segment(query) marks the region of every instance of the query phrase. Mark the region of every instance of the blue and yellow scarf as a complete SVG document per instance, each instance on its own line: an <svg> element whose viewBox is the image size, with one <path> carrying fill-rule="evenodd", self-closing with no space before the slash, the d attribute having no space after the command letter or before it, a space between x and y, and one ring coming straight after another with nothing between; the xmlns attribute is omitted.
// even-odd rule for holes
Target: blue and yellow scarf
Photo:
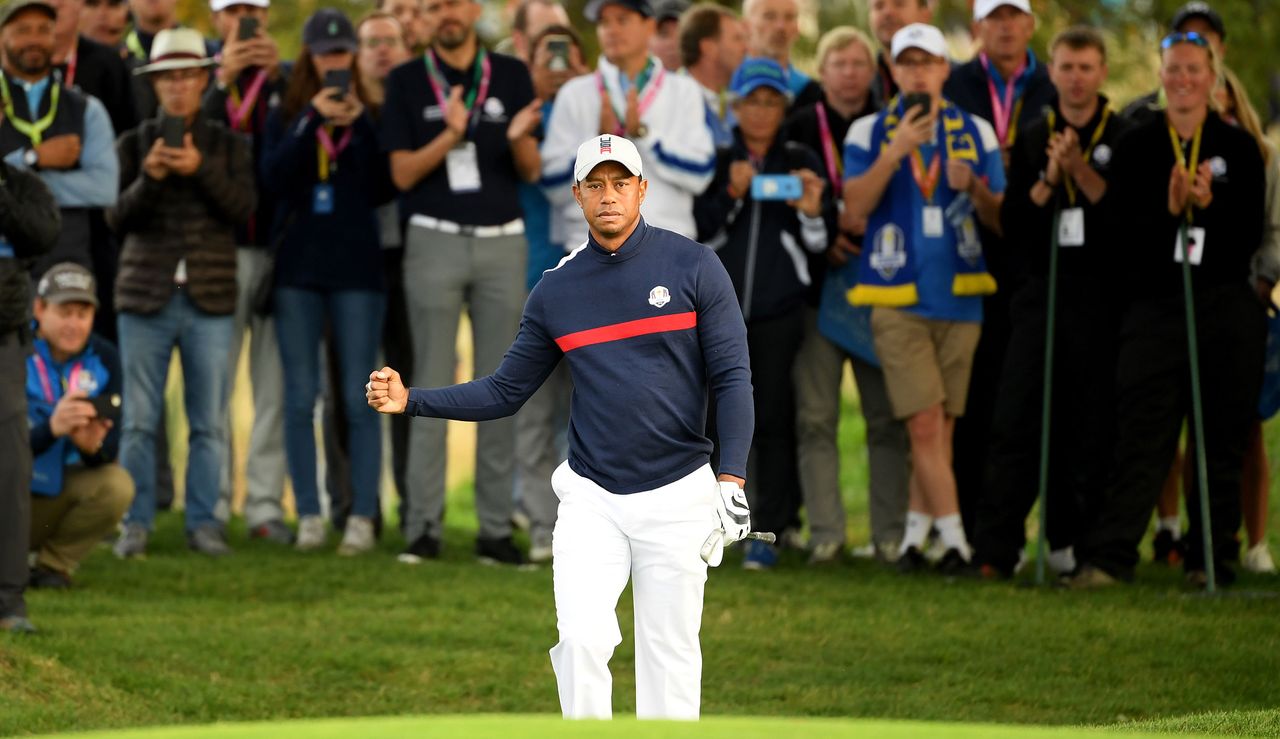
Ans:
<svg viewBox="0 0 1280 739"><path fill-rule="evenodd" d="M878 206L868 219L867 238L859 267L857 283L846 296L850 304L908 308L919 303L917 284L919 272L915 246L923 217L914 205L916 184L909 167L899 165ZM955 236L955 275L951 291L958 296L979 296L995 293L997 284L987 270L971 202L947 186L943 181L936 190L933 204L944 209L946 226L952 228ZM972 118L945 99L940 112L944 136L942 165L945 173L946 160L957 159L979 164L981 134ZM871 139L872 150L884 150L892 140L905 112L899 96L894 98L874 126Z"/></svg>

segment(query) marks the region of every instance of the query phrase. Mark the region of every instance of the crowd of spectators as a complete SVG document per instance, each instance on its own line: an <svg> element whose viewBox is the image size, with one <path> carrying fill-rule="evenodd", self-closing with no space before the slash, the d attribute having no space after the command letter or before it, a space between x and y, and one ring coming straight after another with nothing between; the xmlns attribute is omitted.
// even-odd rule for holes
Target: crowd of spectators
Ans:
<svg viewBox="0 0 1280 739"><path fill-rule="evenodd" d="M365 404L363 378L388 363L419 387L453 383L460 315L468 315L477 377L498 367L533 285L586 238L569 171L582 140L609 133L635 141L649 185L642 212L648 224L695 238L717 254L730 274L747 328L757 418L747 485L756 529L778 532L779 542L748 541L745 568L774 569L785 547L803 548L815 567L853 556L876 558L899 569L1008 580L1026 563L1027 518L1042 490L1050 566L1069 587L1096 588L1131 579L1155 511L1154 557L1203 584L1208 563L1226 584L1240 562L1254 572L1274 572L1265 539L1268 478L1260 424L1280 407L1272 291L1280 271L1280 157L1225 58L1227 28L1207 2L1190 2L1175 15L1160 48L1160 88L1121 110L1103 96L1108 48L1097 30L1077 25L1058 34L1042 59L1028 48L1036 22L1028 0L975 0L973 60L953 62L928 0L870 0L867 34L848 26L824 32L810 77L792 63L801 10L797 0L745 0L741 9L679 0L592 0L584 8L601 50L595 64L558 0L521 0L508 36L491 51L476 32L484 6L472 0L386 0L360 20L326 7L306 19L297 58L283 60L267 0L210 0L213 40L177 22L177 0L12 0L0 13L0 447L0 629L26 631L25 587L67 588L83 558L109 535L121 560L147 555L157 513L174 502L165 388L176 349L188 435L183 511L188 547L209 557L230 555L231 490L243 479L247 536L309 551L328 549L331 528L345 557L371 552L383 530L381 421ZM512 420L481 425L476 446L477 558L506 566L550 561L557 506L550 473L564 457L573 380L562 364ZM405 564L440 556L445 515L445 421L393 419L388 437ZM866 429L870 542L850 550L840 478L837 437L847 361ZM230 399L243 347L255 416L244 470L230 448ZM1204 483L1215 548L1204 551L1200 502ZM291 483L298 521L285 521L285 479ZM512 537L517 525L529 529L527 552Z"/></svg>

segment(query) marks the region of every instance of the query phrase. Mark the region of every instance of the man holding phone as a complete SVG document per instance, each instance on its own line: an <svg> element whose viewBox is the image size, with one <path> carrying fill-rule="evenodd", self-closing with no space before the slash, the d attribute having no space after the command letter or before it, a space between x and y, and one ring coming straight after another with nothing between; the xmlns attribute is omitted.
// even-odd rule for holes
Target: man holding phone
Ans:
<svg viewBox="0 0 1280 739"><path fill-rule="evenodd" d="M951 440L956 418L964 414L971 362L984 319L981 296L995 291L995 281L987 271L976 223L996 229L1005 182L998 142L990 124L961 110L941 94L950 71L944 35L936 27L913 23L895 34L892 45L893 74L902 91L881 113L855 121L845 140L845 211L852 219L867 219L864 253L855 287L847 296L854 305L872 305L871 328L895 416L907 422L913 465L909 510L898 562L900 571L909 572L924 568L923 547L931 525L936 525L947 549L938 569L958 573L971 556L956 501L956 484L951 465Z"/></svg>
<svg viewBox="0 0 1280 739"><path fill-rule="evenodd" d="M65 262L52 267L39 281L33 309L37 327L33 350L27 360L26 390L31 449L34 459L31 492L30 548L37 554L28 587L66 589L78 565L118 524L134 495L134 481L116 461L119 449L122 376L119 355L114 345L91 332L98 300L94 275L82 266Z"/></svg>
<svg viewBox="0 0 1280 739"><path fill-rule="evenodd" d="M236 230L237 292L229 366L237 368L245 330L249 331L249 373L254 409L254 419L246 465L246 512L253 511L252 518L273 523L251 528L249 536L287 544L290 535L284 526L282 504L286 466L284 446L283 371L273 319L256 311L253 299L262 281L271 279L272 259L269 249L277 200L265 195L257 168L253 184L259 196L255 213ZM269 0L211 0L214 24L222 41L220 63L202 104L204 115L249 138L254 162L263 161L265 136L269 112L280 104L287 86L287 68L281 61L278 44L268 35ZM217 517L225 523L229 518L235 471L228 438L227 468L222 478Z"/></svg>

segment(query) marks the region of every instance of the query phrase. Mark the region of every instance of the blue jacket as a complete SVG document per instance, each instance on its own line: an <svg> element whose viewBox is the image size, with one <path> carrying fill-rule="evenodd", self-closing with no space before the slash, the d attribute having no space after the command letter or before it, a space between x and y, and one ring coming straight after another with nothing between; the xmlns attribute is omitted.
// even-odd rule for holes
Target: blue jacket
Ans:
<svg viewBox="0 0 1280 739"><path fill-rule="evenodd" d="M91 336L84 351L60 364L53 360L47 342L41 338L34 339L32 354L27 357L26 393L31 446L33 458L32 492L37 495L56 496L61 493L64 468L73 465L97 466L115 461L119 448L120 426L116 425L109 431L99 452L91 456L83 455L67 437L55 438L50 427L50 419L57 402L69 388L72 376L91 398L106 394L120 394L122 386L122 375L119 355L113 344L97 336ZM42 363L46 372L39 371Z"/></svg>
<svg viewBox="0 0 1280 739"><path fill-rule="evenodd" d="M530 294L516 339L495 374L466 384L436 389L411 389L406 414L476 421L513 415L565 357L573 380L569 434L569 465L575 472L617 495L644 492L672 483L708 463L713 444L705 435L708 391L715 395L720 451L720 472L745 478L747 457L755 424L745 328L730 279L715 254L695 241L642 222L617 252L610 253L591 239L546 272Z"/></svg>

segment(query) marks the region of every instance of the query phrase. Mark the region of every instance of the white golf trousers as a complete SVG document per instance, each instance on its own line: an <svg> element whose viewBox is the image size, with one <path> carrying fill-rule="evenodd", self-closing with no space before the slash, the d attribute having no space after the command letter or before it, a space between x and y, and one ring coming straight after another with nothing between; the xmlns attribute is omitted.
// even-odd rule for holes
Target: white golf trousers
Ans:
<svg viewBox="0 0 1280 739"><path fill-rule="evenodd" d="M718 484L709 466L704 466L677 481L653 490L627 495L613 494L572 471L565 461L554 472L551 483L560 501L553 537L553 574L559 641L550 652L564 718L608 719L612 717L610 659L621 638L615 609L629 577L633 579L637 712L639 718L696 720L699 716L702 661L699 639L707 567L698 554L704 540L717 525L714 504Z"/></svg>

